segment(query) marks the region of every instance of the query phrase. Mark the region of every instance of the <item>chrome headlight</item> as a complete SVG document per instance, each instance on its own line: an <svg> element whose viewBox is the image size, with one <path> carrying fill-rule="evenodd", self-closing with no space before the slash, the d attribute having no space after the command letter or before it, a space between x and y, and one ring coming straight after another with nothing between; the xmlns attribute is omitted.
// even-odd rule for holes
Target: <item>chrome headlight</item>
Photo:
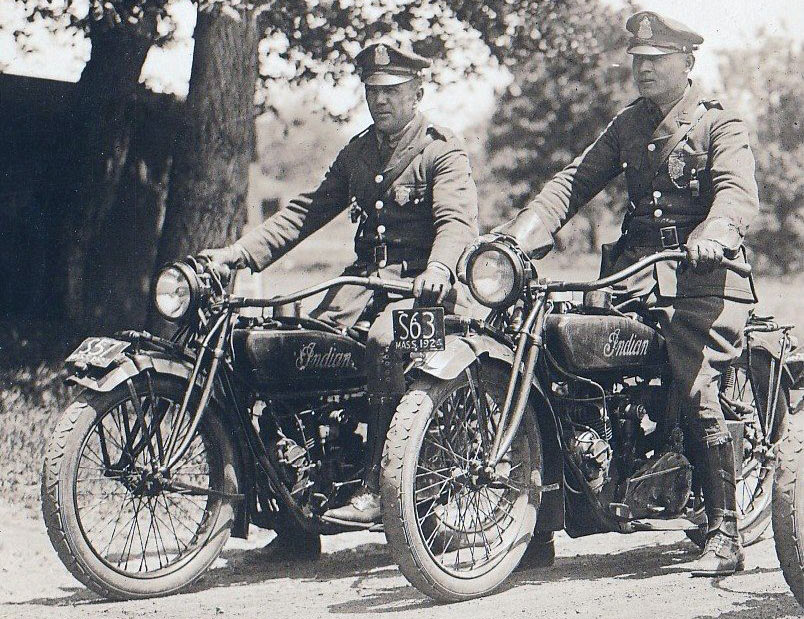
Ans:
<svg viewBox="0 0 804 619"><path fill-rule="evenodd" d="M198 295L198 282L197 277L190 267L182 263L174 263L161 271L157 279L154 292L154 301L156 308L162 317L170 321L177 321L184 317L191 308L195 307Z"/></svg>
<svg viewBox="0 0 804 619"><path fill-rule="evenodd" d="M520 253L511 248L509 244L502 241L494 241L482 244L467 258L467 283L472 294L478 302L485 306L493 308L503 308L512 305L518 297L524 284L526 267L523 258Z"/></svg>

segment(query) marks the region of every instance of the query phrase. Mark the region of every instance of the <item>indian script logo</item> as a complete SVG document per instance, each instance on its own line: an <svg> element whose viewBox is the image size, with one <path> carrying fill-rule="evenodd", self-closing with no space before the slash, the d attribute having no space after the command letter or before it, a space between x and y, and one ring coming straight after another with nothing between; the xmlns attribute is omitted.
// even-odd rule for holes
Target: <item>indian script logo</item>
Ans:
<svg viewBox="0 0 804 619"><path fill-rule="evenodd" d="M316 352L316 342L311 342L302 346L298 351L294 353L296 368L301 371L309 369L356 369L351 352L339 352L334 345L330 347L328 351L324 353Z"/></svg>
<svg viewBox="0 0 804 619"><path fill-rule="evenodd" d="M613 357L641 356L646 354L649 346L649 339L638 339L634 333L626 340L620 340L620 328L613 331L609 336L607 342L604 346L603 351L604 356L608 358Z"/></svg>

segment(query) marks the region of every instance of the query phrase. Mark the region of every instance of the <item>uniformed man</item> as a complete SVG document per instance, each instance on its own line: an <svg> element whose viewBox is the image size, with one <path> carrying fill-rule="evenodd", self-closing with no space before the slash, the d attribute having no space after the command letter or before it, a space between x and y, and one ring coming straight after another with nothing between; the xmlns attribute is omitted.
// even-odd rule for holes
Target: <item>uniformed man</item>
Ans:
<svg viewBox="0 0 804 619"><path fill-rule="evenodd" d="M583 153L548 182L532 202L496 231L513 236L533 257L542 257L553 247L553 236L577 211L619 174L625 173L630 202L618 242L604 248L601 275L611 274L658 250L686 246L688 264L662 263L629 279L626 288L628 295L645 297L658 311L674 377L669 414L683 413L703 488L708 519L707 542L702 556L691 568L694 575L724 575L743 569L743 557L736 520L735 471L731 444L718 397L720 375L740 355L742 330L755 295L750 281L717 266L726 254L743 260L742 243L750 222L758 212L758 197L754 171L755 165L744 123L715 100L704 96L688 77L695 61L693 53L704 39L684 24L644 10L627 19L626 28L632 35L627 50L632 56L633 76L641 97L621 111Z"/></svg>
<svg viewBox="0 0 804 619"><path fill-rule="evenodd" d="M301 196L229 247L205 252L216 262L226 267L262 270L348 207L357 226L355 241L356 261L343 274L413 280L415 295L423 305L444 304L448 311L465 309L468 295L458 298L459 287L454 287L456 262L464 248L477 237L477 194L466 153L450 131L429 123L417 110L423 95L421 71L430 65L429 60L389 43L370 44L354 58L364 86L366 99L374 124L353 138L338 155L317 189ZM347 506L326 512L325 519L339 523L366 525L380 520L379 488L380 460L387 427L405 387L401 364L392 353L392 310L412 307L413 299L390 302L386 296L354 285L332 289L310 316L343 326L353 326L361 317L373 320L367 339L368 406L378 417L369 427L367 468L363 487ZM364 315L368 305L372 315Z"/></svg>

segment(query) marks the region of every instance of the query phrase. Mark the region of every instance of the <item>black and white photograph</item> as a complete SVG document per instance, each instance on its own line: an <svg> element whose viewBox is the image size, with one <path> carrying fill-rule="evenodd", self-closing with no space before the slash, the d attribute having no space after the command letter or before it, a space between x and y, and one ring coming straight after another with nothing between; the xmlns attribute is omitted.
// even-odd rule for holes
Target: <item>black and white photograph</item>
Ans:
<svg viewBox="0 0 804 619"><path fill-rule="evenodd" d="M793 0L0 0L0 619L264 617L431 619L563 618L782 619L804 616L804 6Z"/></svg>

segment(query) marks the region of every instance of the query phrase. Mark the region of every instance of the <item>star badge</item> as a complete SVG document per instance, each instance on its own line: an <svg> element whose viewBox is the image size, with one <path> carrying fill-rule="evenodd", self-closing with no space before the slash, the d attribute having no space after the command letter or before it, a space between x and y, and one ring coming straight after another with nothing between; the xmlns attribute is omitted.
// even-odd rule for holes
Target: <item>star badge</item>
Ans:
<svg viewBox="0 0 804 619"><path fill-rule="evenodd" d="M376 47L374 61L376 65L384 66L390 64L390 58L388 53L388 49L382 44L381 44Z"/></svg>
<svg viewBox="0 0 804 619"><path fill-rule="evenodd" d="M646 16L645 16L640 23L640 25L636 36L641 39L652 39L653 35L650 19Z"/></svg>

